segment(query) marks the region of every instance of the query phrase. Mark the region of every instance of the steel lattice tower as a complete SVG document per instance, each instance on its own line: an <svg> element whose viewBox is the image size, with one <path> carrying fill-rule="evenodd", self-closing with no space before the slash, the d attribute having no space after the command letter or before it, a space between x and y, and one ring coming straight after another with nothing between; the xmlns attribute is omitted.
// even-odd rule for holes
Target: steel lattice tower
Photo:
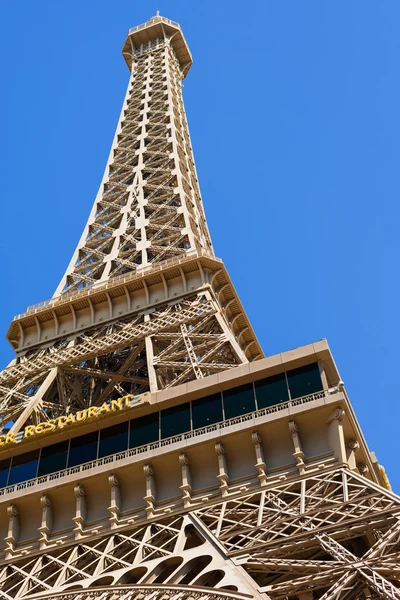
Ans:
<svg viewBox="0 0 400 600"><path fill-rule="evenodd" d="M32 598L158 600L300 599L353 600L361 598L400 600L400 498L391 492L385 472L367 446L325 340L265 359L222 261L214 255L202 203L182 96L182 83L193 61L179 24L158 15L129 32L122 51L131 74L107 166L88 221L69 266L52 299L30 307L12 320L7 336L17 356L0 374L0 529L4 543L0 551L0 599Z"/></svg>
<svg viewBox="0 0 400 600"><path fill-rule="evenodd" d="M5 403L3 422L15 420L15 432L29 419L40 419L44 398L49 416L58 416L60 409L76 410L81 405L100 404L112 394L152 392L205 376L262 357L262 352L223 264L214 256L201 199L182 97L182 81L191 66L191 55L178 24L159 17L129 31L123 50L131 75L116 133L102 182L87 224L68 268L52 300L29 310L29 321L17 318L10 330L9 339L17 350L17 360L0 377ZM64 307L61 320L55 313L48 319L52 307ZM28 332L33 318L36 326L32 338ZM71 361L85 366L70 368ZM104 372L115 376L106 378Z"/></svg>

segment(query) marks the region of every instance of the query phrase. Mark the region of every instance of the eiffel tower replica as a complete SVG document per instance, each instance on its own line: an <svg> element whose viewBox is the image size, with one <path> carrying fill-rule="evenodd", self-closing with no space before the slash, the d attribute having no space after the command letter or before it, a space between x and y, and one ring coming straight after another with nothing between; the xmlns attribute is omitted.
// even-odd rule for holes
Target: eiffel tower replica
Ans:
<svg viewBox="0 0 400 600"><path fill-rule="evenodd" d="M68 268L52 299L28 308L12 320L7 336L17 357L0 374L1 420L0 451L0 528L0 599L125 600L305 600L400 599L400 498L392 492L383 468L369 451L325 339L265 358L222 261L214 255L200 194L182 96L182 83L193 61L179 24L158 15L129 31L122 51L131 75L105 173L87 223Z"/></svg>

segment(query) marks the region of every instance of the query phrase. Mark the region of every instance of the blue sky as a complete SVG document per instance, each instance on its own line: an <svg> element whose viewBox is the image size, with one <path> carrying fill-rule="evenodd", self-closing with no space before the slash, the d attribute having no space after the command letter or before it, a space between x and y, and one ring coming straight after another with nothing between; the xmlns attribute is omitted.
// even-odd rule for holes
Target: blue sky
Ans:
<svg viewBox="0 0 400 600"><path fill-rule="evenodd" d="M128 28L148 20L159 7L161 14L181 23L195 60L185 84L184 95L204 202L216 254L223 258L266 354L272 354L327 337L369 445L385 468L396 492L400 492L399 445L399 394L397 384L399 353L399 150L400 130L399 37L400 3L396 0L252 0L248 2L204 0L107 1L103 0L4 0L0 7L3 93L0 98L2 140L1 153L3 222L0 249L3 259L0 329L4 336L11 318L31 304L51 297L69 261L89 213L104 168L128 79L128 70L119 52ZM3 336L0 341L1 366L5 366L13 354Z"/></svg>

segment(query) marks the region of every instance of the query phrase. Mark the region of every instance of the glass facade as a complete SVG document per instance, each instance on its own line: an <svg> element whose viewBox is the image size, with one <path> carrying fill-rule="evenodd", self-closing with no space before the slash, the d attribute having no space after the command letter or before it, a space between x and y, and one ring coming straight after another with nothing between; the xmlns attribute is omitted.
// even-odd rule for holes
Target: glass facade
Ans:
<svg viewBox="0 0 400 600"><path fill-rule="evenodd" d="M4 487L6 486L8 481L9 469L11 461L11 459L7 459L0 462L0 487Z"/></svg>
<svg viewBox="0 0 400 600"><path fill-rule="evenodd" d="M251 383L227 390L199 399L156 412L52 445L44 447L40 450L18 455L0 462L0 488L82 464L132 448L136 448L203 427L278 404L293 399L313 394L323 389L318 363L304 366Z"/></svg>
<svg viewBox="0 0 400 600"><path fill-rule="evenodd" d="M159 423L160 417L159 412L156 412L134 420L130 422L130 432L129 447L134 448L154 442L159 440L159 430L160 428Z"/></svg>
<svg viewBox="0 0 400 600"><path fill-rule="evenodd" d="M72 467L87 462L97 459L98 444L99 432L96 431L82 436L71 439L68 461L68 467Z"/></svg>
<svg viewBox="0 0 400 600"><path fill-rule="evenodd" d="M129 422L124 422L101 430L100 431L99 447L98 456L100 458L126 450L128 446L128 436Z"/></svg>
<svg viewBox="0 0 400 600"><path fill-rule="evenodd" d="M258 408L264 408L275 405L275 404L288 401L289 397L288 388L285 373L282 373L260 381L255 382L255 386Z"/></svg>
<svg viewBox="0 0 400 600"><path fill-rule="evenodd" d="M55 472L66 468L68 455L69 443L67 440L60 443L42 448L40 458L38 472L38 476L40 476Z"/></svg>
<svg viewBox="0 0 400 600"><path fill-rule="evenodd" d="M13 457L8 480L8 485L12 485L26 480L35 478L37 476L39 453L39 449L34 451Z"/></svg>
<svg viewBox="0 0 400 600"><path fill-rule="evenodd" d="M223 420L222 393L218 393L211 396L193 401L192 402L192 419L193 429L198 429Z"/></svg>
<svg viewBox="0 0 400 600"><path fill-rule="evenodd" d="M185 432L191 430L190 409L190 403L184 403L161 411L161 437L162 439L174 436Z"/></svg>
<svg viewBox="0 0 400 600"><path fill-rule="evenodd" d="M288 383L292 400L293 399L312 394L322 389L322 383L318 363L304 366L287 372Z"/></svg>
<svg viewBox="0 0 400 600"><path fill-rule="evenodd" d="M254 390L253 382L223 392L223 401L224 405L225 419L229 419L237 416L255 411L256 409Z"/></svg>

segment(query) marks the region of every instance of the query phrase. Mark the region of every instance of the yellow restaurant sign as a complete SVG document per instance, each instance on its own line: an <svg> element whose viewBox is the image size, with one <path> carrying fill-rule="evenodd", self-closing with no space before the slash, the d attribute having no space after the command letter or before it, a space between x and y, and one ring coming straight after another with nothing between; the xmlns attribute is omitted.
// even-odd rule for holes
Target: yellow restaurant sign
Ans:
<svg viewBox="0 0 400 600"><path fill-rule="evenodd" d="M5 435L0 435L0 448L14 444L30 438L39 436L66 428L76 424L88 421L130 408L137 404L142 397L129 394L116 400L113 400L109 403L104 402L101 406L92 406L74 414L72 413L67 416L61 416L51 420L42 422L36 425L27 425L23 431L23 436L9 432Z"/></svg>

